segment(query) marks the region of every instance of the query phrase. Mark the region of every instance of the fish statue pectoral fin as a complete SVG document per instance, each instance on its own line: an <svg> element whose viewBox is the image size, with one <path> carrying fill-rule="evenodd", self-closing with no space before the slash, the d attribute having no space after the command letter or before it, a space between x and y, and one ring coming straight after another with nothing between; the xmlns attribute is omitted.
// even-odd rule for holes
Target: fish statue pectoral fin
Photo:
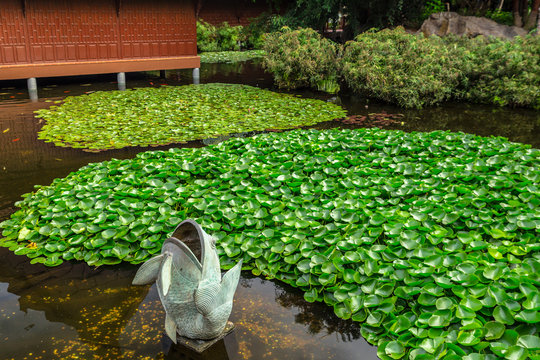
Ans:
<svg viewBox="0 0 540 360"><path fill-rule="evenodd" d="M172 271L172 256L169 254L164 254L165 258L161 272L161 283L162 291L165 297L168 293L171 285Z"/></svg>
<svg viewBox="0 0 540 360"><path fill-rule="evenodd" d="M220 284L217 282L202 281L197 288L194 293L194 300L197 310L201 315L206 316L215 308L216 304L216 299L221 290L220 288Z"/></svg>
<svg viewBox="0 0 540 360"><path fill-rule="evenodd" d="M175 321L167 314L166 313L165 326L165 330L167 334L176 345L177 342L177 326Z"/></svg>
<svg viewBox="0 0 540 360"><path fill-rule="evenodd" d="M157 277L158 277L159 269L163 260L164 256L163 254L157 256L152 258L144 263L138 270L132 282L133 285L143 285L150 284L156 281Z"/></svg>
<svg viewBox="0 0 540 360"><path fill-rule="evenodd" d="M221 287L220 291L218 295L219 301L218 299L220 305L226 302L233 301L234 296L239 280L242 267L242 260L222 276Z"/></svg>

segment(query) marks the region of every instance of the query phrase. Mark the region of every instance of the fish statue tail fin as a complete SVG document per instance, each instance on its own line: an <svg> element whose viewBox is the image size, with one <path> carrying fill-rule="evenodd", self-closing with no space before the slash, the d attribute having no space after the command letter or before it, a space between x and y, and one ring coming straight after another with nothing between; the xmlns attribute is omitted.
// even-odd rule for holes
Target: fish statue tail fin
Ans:
<svg viewBox="0 0 540 360"><path fill-rule="evenodd" d="M242 267L242 259L237 264L223 275L221 283L220 299L222 304L228 302L232 302L234 297L235 292L238 284Z"/></svg>
<svg viewBox="0 0 540 360"><path fill-rule="evenodd" d="M175 321L167 314L166 313L165 325L165 329L166 333L172 341L176 344L177 342L177 326Z"/></svg>
<svg viewBox="0 0 540 360"><path fill-rule="evenodd" d="M132 282L133 285L144 285L153 283L157 279L159 271L160 266L166 255L162 254L152 258L144 263L138 270Z"/></svg>

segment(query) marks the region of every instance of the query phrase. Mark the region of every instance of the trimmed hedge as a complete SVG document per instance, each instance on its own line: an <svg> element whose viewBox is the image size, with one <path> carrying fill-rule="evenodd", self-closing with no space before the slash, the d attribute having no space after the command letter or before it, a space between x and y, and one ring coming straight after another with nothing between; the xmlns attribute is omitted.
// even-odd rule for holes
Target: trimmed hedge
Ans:
<svg viewBox="0 0 540 360"><path fill-rule="evenodd" d="M315 31L303 29L281 32L266 37L265 49L269 54L265 64L267 69L272 72L278 86L288 88L309 87L327 91L321 84L325 81L346 83L351 90L362 95L392 103L408 108L420 108L424 106L436 105L449 100L461 100L500 105L540 108L540 36L517 37L511 41L494 38L477 37L472 39L452 36L441 38L436 36L428 37L408 33L402 28L364 32L343 46L322 38ZM331 90L340 89L336 84Z"/></svg>
<svg viewBox="0 0 540 360"><path fill-rule="evenodd" d="M340 88L338 81L339 77L339 65L337 59L337 53L340 46L323 37L314 30L309 28L293 30L285 26L281 32L277 32L266 35L263 49L268 53L263 62L264 67L273 74L278 87L289 89L309 87L335 94Z"/></svg>

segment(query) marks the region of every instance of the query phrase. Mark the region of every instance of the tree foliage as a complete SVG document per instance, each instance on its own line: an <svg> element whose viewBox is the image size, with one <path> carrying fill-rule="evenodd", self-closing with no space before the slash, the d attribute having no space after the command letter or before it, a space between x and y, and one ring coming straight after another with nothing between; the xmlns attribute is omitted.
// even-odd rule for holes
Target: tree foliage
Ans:
<svg viewBox="0 0 540 360"><path fill-rule="evenodd" d="M345 24L346 38L350 39L361 32L373 28L381 28L399 25L417 25L431 13L450 10L468 15L496 17L502 14L514 17L514 24L529 29L533 28L536 22L540 0L452 0L448 1L444 0L297 0L290 2L285 2L277 0L269 0L282 15L277 17L282 18L284 24L293 28L298 27L310 27L320 31L324 29L329 23L336 24L341 15L345 17Z"/></svg>
<svg viewBox="0 0 540 360"><path fill-rule="evenodd" d="M380 28L388 26L397 25L419 17L424 6L425 0L316 0L296 0L295 4L289 10L288 15L300 20L301 26L312 27L316 29L322 30L329 19L337 20L341 13L346 16L346 30L349 35L355 35L367 29L375 27Z"/></svg>

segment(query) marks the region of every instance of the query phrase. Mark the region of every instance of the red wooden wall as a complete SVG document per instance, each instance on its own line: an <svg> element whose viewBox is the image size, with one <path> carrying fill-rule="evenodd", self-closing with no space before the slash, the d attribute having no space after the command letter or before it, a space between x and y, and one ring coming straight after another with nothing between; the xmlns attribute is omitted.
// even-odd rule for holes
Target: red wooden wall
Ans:
<svg viewBox="0 0 540 360"><path fill-rule="evenodd" d="M0 13L0 79L23 77L29 77L129 71L166 69L199 67L196 49L196 34L195 9L192 1L182 0L1 0ZM67 73L63 74L57 65L62 65ZM26 65L26 73L22 70L21 65ZM136 64L132 60L139 60Z"/></svg>

